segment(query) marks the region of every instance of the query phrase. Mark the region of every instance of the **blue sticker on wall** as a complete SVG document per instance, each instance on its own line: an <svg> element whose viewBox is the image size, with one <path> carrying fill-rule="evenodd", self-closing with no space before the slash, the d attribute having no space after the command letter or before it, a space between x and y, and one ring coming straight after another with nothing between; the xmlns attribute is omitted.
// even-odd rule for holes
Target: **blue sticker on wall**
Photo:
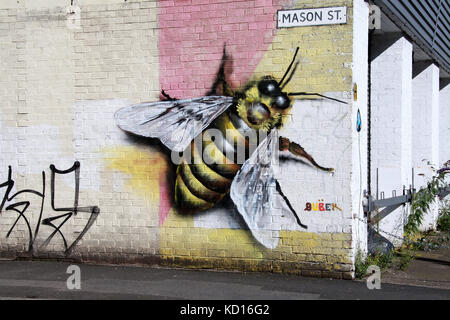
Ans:
<svg viewBox="0 0 450 320"><path fill-rule="evenodd" d="M357 119L357 132L360 132L362 128L362 123L360 110L358 108Z"/></svg>

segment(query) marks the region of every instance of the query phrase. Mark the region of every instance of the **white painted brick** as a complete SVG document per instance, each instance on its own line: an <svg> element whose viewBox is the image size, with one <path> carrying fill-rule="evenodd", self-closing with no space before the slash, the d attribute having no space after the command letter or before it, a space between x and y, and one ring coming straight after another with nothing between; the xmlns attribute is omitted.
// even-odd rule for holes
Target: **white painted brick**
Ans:
<svg viewBox="0 0 450 320"><path fill-rule="evenodd" d="M440 130L439 147L440 151L439 158L439 164L442 165L446 162L450 160L450 85L448 85L440 91L440 97L439 124Z"/></svg>
<svg viewBox="0 0 450 320"><path fill-rule="evenodd" d="M367 252L367 228L366 221L362 207L362 200L363 192L367 187L367 167L366 163L367 155L367 124L365 119L367 119L368 91L367 83L368 73L368 56L367 49L369 41L367 31L369 23L368 18L368 6L366 2L358 0L353 2L353 62L352 60L353 83L357 85L357 93L358 99L352 103L351 112L348 116L350 120L346 122L349 137L337 130L333 135L341 135L347 149L343 152L339 161L350 165L349 169L351 177L350 185L351 187L350 199L344 198L341 203L351 202L351 208L344 217L348 218L340 224L341 228L340 232L348 232L351 227L352 237L355 241L352 251L352 259L354 260L359 250L364 254ZM360 133L357 132L356 127L358 109L360 111L362 122L362 128ZM343 157L348 153L351 153L351 161ZM353 96L352 92L347 92L348 97L353 100ZM340 188L345 189L345 184Z"/></svg>
<svg viewBox="0 0 450 320"><path fill-rule="evenodd" d="M435 173L429 169L428 161L436 167L439 163L439 69L436 65L431 65L413 79L413 133L412 137L413 141L412 160L415 171L415 186L417 190L426 185L427 182ZM423 230L435 229L438 215L438 207L433 205L429 212L425 215L421 228Z"/></svg>
<svg viewBox="0 0 450 320"><path fill-rule="evenodd" d="M396 191L396 195L402 195L403 185L408 188L412 181L411 175L412 165L411 160L412 134L412 45L406 38L401 38L373 61L371 67L372 76L371 80L372 96L372 150L371 185L373 194L376 199L377 168L378 170L378 190L385 193L385 198L392 197L392 191ZM402 245L403 227L406 222L404 218L408 213L408 207L398 209L380 222L379 232L396 246Z"/></svg>

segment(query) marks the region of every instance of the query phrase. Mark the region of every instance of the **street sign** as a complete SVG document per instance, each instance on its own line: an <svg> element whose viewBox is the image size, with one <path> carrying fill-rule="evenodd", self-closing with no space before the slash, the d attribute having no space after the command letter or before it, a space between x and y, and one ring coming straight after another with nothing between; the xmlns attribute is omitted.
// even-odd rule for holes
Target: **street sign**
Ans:
<svg viewBox="0 0 450 320"><path fill-rule="evenodd" d="M339 24L347 24L347 7L329 7L327 8L303 9L279 10L277 13L277 28L286 28L293 27L312 26L328 25Z"/></svg>

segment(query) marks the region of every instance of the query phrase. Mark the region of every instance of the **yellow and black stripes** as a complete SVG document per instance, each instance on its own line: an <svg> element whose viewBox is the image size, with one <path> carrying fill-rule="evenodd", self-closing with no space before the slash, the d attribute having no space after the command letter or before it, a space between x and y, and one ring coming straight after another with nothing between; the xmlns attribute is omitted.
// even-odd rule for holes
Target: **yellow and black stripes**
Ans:
<svg viewBox="0 0 450 320"><path fill-rule="evenodd" d="M257 81L252 81L241 91L233 94L233 106L212 122L208 129L201 134L202 147L191 142L190 150L185 151L185 156L191 156L178 166L175 195L175 200L178 207L194 210L199 210L211 208L229 192L232 181L243 163L249 158L249 154L259 143L259 138L256 133L260 131L270 132L274 128L281 127L292 106L292 100L283 92L276 81L269 76ZM218 79L213 86L214 92L221 82L224 86L223 69L223 64Z"/></svg>
<svg viewBox="0 0 450 320"><path fill-rule="evenodd" d="M248 143L244 136L236 129L230 120L228 112L225 112L212 123L209 129L216 129L216 134L212 134L207 130L202 133L203 144L201 152L193 141L182 162L177 169L177 175L175 185L175 201L178 207L183 209L199 211L208 209L212 207L228 193L233 179L239 170L242 164L236 164L233 157L229 157L229 150L233 154L237 153L238 149L244 149L246 154L248 153ZM223 150L228 148L227 153ZM190 155L190 160L186 157Z"/></svg>

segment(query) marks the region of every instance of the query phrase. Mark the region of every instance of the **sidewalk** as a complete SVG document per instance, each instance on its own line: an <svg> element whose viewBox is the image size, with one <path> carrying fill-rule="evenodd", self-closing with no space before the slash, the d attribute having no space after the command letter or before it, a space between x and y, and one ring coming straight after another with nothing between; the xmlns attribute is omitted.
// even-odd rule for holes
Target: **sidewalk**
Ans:
<svg viewBox="0 0 450 320"><path fill-rule="evenodd" d="M418 256L405 271L398 270L393 268L385 271L382 275L382 282L386 283L424 287L445 289L450 290L450 249L444 248L445 249L434 250L429 252L423 251L419 252Z"/></svg>
<svg viewBox="0 0 450 320"><path fill-rule="evenodd" d="M305 300L328 299L351 299L374 300L409 299L450 300L450 290L422 287L391 284L385 283L382 277L382 290L368 290L365 281L336 280L308 278L275 274L199 271L194 271L128 266L109 266L81 264L81 290L69 290L66 283L69 276L67 269L70 263L62 262L22 261L4 261L0 262L0 299L24 298L29 299L150 299L237 300L245 299L252 300Z"/></svg>

